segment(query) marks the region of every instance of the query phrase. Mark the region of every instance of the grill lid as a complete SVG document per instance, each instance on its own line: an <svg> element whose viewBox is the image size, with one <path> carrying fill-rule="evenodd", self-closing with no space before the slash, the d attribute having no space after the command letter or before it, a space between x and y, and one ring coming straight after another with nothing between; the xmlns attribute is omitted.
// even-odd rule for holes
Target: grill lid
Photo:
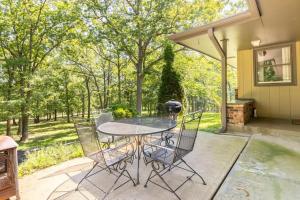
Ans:
<svg viewBox="0 0 300 200"><path fill-rule="evenodd" d="M182 104L178 101L174 100L170 100L166 102L165 105L166 108L168 112L172 113L176 113L176 114L180 112L182 109Z"/></svg>

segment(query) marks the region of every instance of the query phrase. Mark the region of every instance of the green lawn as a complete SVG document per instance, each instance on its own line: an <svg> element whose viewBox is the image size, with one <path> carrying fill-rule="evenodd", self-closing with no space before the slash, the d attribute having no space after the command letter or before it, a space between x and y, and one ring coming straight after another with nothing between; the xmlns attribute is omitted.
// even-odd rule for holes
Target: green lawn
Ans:
<svg viewBox="0 0 300 200"><path fill-rule="evenodd" d="M25 150L32 149L37 147L42 149L38 151L30 153L26 156L27 160L19 165L19 172L20 176L30 174L37 170L51 166L70 159L82 156L82 152L81 148L79 144L65 145L61 144L66 143L72 142L77 140L77 136L74 127L73 123L67 123L65 119L58 119L58 121L43 121L37 124L30 122L29 131L30 132L29 139L25 142L19 142L19 150ZM220 128L220 114L216 113L204 113L201 120L200 129L202 131L217 133ZM20 137L16 135L17 130L17 126L13 126L12 129L14 139L18 141ZM0 122L0 135L5 133L5 122Z"/></svg>
<svg viewBox="0 0 300 200"><path fill-rule="evenodd" d="M213 133L219 133L219 131L221 127L221 121L220 117L221 117L219 113L203 113L200 123L200 125L199 130L201 131ZM190 122L189 127L186 129L192 128L196 128L197 124L198 126L198 121L193 121L195 122ZM180 127L182 119L180 116L178 119L177 127Z"/></svg>
<svg viewBox="0 0 300 200"><path fill-rule="evenodd" d="M19 176L21 177L25 175L28 175L40 169L55 165L60 163L74 158L81 157L83 154L81 147L79 143L74 143L76 144L66 145L60 144L53 146L44 148L38 151L33 152L27 155L26 157L26 161L20 164L19 167Z"/></svg>
<svg viewBox="0 0 300 200"><path fill-rule="evenodd" d="M25 142L18 142L19 144L19 150L23 150L30 149L36 147L42 147L49 146L55 144L71 142L77 140L77 136L74 127L73 123L67 123L67 121L63 119L58 119L58 121L43 121L37 124L35 124L31 122L29 126L29 139ZM13 126L12 130L14 139L18 141L20 137L16 135L17 130L17 126ZM3 134L5 133L5 122L1 122L0 125L0 133Z"/></svg>
<svg viewBox="0 0 300 200"><path fill-rule="evenodd" d="M221 127L221 117L220 113L204 113L201 120L200 125L200 130L202 131L214 133L218 133L218 132Z"/></svg>

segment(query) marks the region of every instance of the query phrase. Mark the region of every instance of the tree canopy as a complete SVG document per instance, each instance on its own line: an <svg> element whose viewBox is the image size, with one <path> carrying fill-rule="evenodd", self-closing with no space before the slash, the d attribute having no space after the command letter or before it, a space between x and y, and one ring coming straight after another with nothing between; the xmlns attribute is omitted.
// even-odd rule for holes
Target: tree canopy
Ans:
<svg viewBox="0 0 300 200"><path fill-rule="evenodd" d="M11 135L11 125L18 122L20 138L24 141L29 137L28 123L37 123L41 120L55 120L59 117L67 117L69 122L72 116L90 117L93 110L108 108L119 105L140 114L152 115L155 111L157 102L164 101L169 98L182 99L187 110L195 110L204 102L209 111L219 111L221 91L219 85L221 84L220 67L218 62L168 41L167 35L187 29L198 24L204 24L243 9L242 1L210 0L104 0L97 1L91 0L82 1L74 0L65 1L55 0L0 0L0 119L6 121L6 134ZM162 97L162 91L170 91L174 88L179 87L176 73L179 73L183 92L169 96ZM235 85L235 68L229 68L229 87L232 96ZM173 79L168 78L167 73L174 73ZM171 48L175 58L173 62ZM161 84L162 80L169 83ZM164 47L168 44L164 54Z"/></svg>

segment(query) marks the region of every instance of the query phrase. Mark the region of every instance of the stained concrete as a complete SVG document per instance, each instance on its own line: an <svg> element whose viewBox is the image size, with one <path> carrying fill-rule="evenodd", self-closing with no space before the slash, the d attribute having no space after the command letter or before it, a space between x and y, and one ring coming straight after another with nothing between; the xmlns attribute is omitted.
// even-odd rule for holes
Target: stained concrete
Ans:
<svg viewBox="0 0 300 200"><path fill-rule="evenodd" d="M236 200L240 199L255 200L296 200L300 199L300 137L287 136L287 135L279 137L277 136L254 135L251 139L244 151L230 173L214 199L219 200Z"/></svg>
<svg viewBox="0 0 300 200"><path fill-rule="evenodd" d="M211 199L224 178L235 161L248 140L246 137L229 136L200 133L196 142L194 151L185 158L203 177L206 181L208 185L203 185L201 181L198 177L193 177L192 181L189 181L183 188L179 189L178 193L181 198L187 200L201 200ZM78 200L83 199L100 199L104 195L88 182L84 182L77 193L74 190L78 182L84 175L91 166L90 160L85 158L79 158L45 169L23 178L20 181L21 196L23 200L62 199ZM142 164L141 168L141 184L135 187L130 183L112 193L108 199L121 200L136 200L140 199L147 200L158 199L169 200L176 199L172 194L150 183L147 188L142 187L152 167ZM114 177L101 173L92 177L91 180L97 185L106 189L112 182ZM178 185L180 181L185 180L187 174L181 170L176 169L165 177L174 186ZM129 166L129 170L135 178L136 161L133 166Z"/></svg>
<svg viewBox="0 0 300 200"><path fill-rule="evenodd" d="M277 136L289 136L300 137L300 125L297 125L293 124L291 120L280 119L260 118L255 118L244 126L234 125L228 125L228 130L230 133L234 133L244 135L255 135L259 134Z"/></svg>

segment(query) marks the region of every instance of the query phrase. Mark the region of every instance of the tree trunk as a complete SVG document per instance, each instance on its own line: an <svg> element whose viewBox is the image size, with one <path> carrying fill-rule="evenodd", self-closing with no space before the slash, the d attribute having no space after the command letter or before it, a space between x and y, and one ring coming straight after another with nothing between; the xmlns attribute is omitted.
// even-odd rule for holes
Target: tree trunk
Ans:
<svg viewBox="0 0 300 200"><path fill-rule="evenodd" d="M13 79L12 70L10 66L8 66L8 84L7 97L6 95L7 101L10 101L11 100L12 84ZM11 135L11 120L10 116L9 116L8 117L6 125L6 135L9 136ZM10 115L11 109L10 111L10 106L8 110L9 112L9 114Z"/></svg>
<svg viewBox="0 0 300 200"><path fill-rule="evenodd" d="M23 111L21 112L23 112L22 117L22 125L21 132L22 136L21 137L21 141L25 141L27 140L29 135L28 132L29 117L27 113Z"/></svg>
<svg viewBox="0 0 300 200"><path fill-rule="evenodd" d="M111 73L110 68L107 76L107 90L106 88L107 92L107 96L106 94L107 99L106 104L107 102L106 108L110 106L111 101L110 97L111 99L110 95L110 91L111 77L112 76Z"/></svg>
<svg viewBox="0 0 300 200"><path fill-rule="evenodd" d="M85 96L86 95L82 94L82 99L81 97L82 103L82 116L80 117L84 118L85 116Z"/></svg>
<svg viewBox="0 0 300 200"><path fill-rule="evenodd" d="M7 136L11 136L11 119L7 119L6 126L6 134Z"/></svg>
<svg viewBox="0 0 300 200"><path fill-rule="evenodd" d="M34 122L35 123L39 123L40 122L40 118L38 114L36 117L35 115Z"/></svg>
<svg viewBox="0 0 300 200"><path fill-rule="evenodd" d="M66 109L67 118L67 122L70 123L70 107L68 94L68 90L66 87L66 92L67 96L66 99L66 103L67 111Z"/></svg>
<svg viewBox="0 0 300 200"><path fill-rule="evenodd" d="M102 99L99 85L95 75L93 73L92 75L94 80L94 84L95 84L97 90L98 96L100 103L100 108L103 108L103 103Z"/></svg>
<svg viewBox="0 0 300 200"><path fill-rule="evenodd" d="M142 111L142 93L143 75L143 54L142 45L142 41L143 40L139 39L138 57L138 63L137 61L136 67L137 75L136 73L137 88L136 97L137 95L136 104L136 109L139 115L141 115Z"/></svg>
<svg viewBox="0 0 300 200"><path fill-rule="evenodd" d="M21 141L26 141L28 138L29 133L28 132L29 117L28 110L29 101L30 95L30 91L29 91L25 93L25 85L27 85L27 88L31 88L30 87L29 83L25 84L24 76L21 80L21 89L20 94L21 92L21 97L25 97L25 102L22 104L21 109L21 119L22 123L21 134Z"/></svg>
<svg viewBox="0 0 300 200"><path fill-rule="evenodd" d="M68 81L69 80L65 80L65 92L66 100L65 98L66 110L67 118L67 122L70 123L70 109L69 94ZM67 77L65 78L67 79Z"/></svg>
<svg viewBox="0 0 300 200"><path fill-rule="evenodd" d="M88 100L87 98L88 102L87 101L88 105L88 112L87 115L88 113L87 119L90 120L90 116L91 106L91 94L89 84L89 78L86 77L85 79L85 83L87 92L87 96Z"/></svg>
<svg viewBox="0 0 300 200"><path fill-rule="evenodd" d="M18 123L18 128L17 135L21 135L22 125L22 120L23 119L19 118Z"/></svg>
<svg viewBox="0 0 300 200"><path fill-rule="evenodd" d="M119 61L118 60L117 70L117 74L118 78L117 76L118 80L118 103L121 104L121 69Z"/></svg>
<svg viewBox="0 0 300 200"><path fill-rule="evenodd" d="M54 121L57 121L57 109L55 109L54 112Z"/></svg>
<svg viewBox="0 0 300 200"><path fill-rule="evenodd" d="M13 126L17 126L18 125L15 118L13 118Z"/></svg>
<svg viewBox="0 0 300 200"><path fill-rule="evenodd" d="M103 105L105 109L107 106L107 98L106 93L107 95L106 86L106 73L104 69L103 72Z"/></svg>

